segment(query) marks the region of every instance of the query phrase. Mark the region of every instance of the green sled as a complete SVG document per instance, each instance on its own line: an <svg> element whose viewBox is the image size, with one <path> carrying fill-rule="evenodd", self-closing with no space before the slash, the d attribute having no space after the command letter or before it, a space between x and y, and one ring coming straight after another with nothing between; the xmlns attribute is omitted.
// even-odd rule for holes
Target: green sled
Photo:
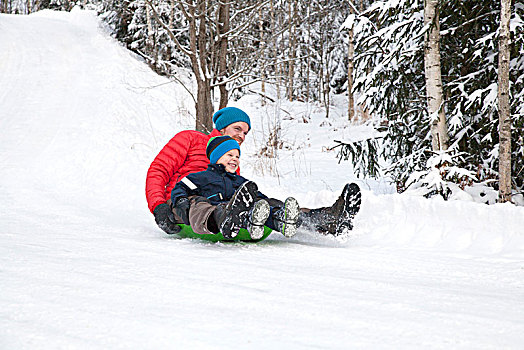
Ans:
<svg viewBox="0 0 524 350"><path fill-rule="evenodd" d="M178 226L182 229L178 234L181 238L190 238L199 239L212 242L236 242L240 241L245 242L251 242L256 243L264 240L271 234L272 230L266 226L264 226L264 232L263 236L259 239L255 240L250 237L249 232L245 229L241 229L237 236L231 239L224 238L221 233L213 234L198 234L193 231L190 225L179 224Z"/></svg>

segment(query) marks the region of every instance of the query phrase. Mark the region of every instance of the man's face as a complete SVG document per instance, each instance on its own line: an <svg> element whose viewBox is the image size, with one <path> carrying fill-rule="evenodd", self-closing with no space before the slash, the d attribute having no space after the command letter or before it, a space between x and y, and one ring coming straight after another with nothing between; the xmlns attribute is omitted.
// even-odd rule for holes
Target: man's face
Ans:
<svg viewBox="0 0 524 350"><path fill-rule="evenodd" d="M249 131L249 127L247 123L243 122L236 122L229 125L220 131L221 134L229 136L236 140L239 144L240 145L244 142L245 138Z"/></svg>

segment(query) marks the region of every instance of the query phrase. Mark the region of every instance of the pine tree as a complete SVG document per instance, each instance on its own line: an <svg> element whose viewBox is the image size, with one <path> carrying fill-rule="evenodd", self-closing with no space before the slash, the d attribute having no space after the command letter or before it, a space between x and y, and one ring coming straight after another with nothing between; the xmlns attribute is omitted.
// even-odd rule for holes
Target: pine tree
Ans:
<svg viewBox="0 0 524 350"><path fill-rule="evenodd" d="M373 147L352 144L355 164L377 164L380 157L391 165L384 170L396 181L399 190L404 190L411 175L421 172L428 174L436 164L446 165L447 160L440 163L437 158L429 162L433 150L429 125L431 113L424 102L425 96L423 37L427 28L423 24L423 5L416 1L380 1L372 4L368 10L358 17L356 26L355 89L362 96L361 101L377 119L376 126L380 138L364 141L373 143ZM473 181L497 186L492 180L498 177L498 153L499 149L497 97L497 41L500 4L494 0L486 1L467 1L452 0L441 3L440 11L441 59L443 106L449 128L449 156L439 158L454 161L455 171L441 171L443 177L463 188ZM512 134L512 160L513 182L518 188L522 188L524 177L523 136L524 86L524 59L518 53L522 51L524 38L522 21L524 6L515 3L515 11L512 16L510 75L511 114L515 129L522 131ZM449 172L456 175L448 177Z"/></svg>

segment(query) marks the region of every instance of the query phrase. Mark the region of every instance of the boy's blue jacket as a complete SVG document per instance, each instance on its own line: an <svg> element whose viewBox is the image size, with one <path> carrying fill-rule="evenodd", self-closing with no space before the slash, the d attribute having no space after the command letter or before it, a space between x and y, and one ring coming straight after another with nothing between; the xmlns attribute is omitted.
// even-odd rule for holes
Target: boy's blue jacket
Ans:
<svg viewBox="0 0 524 350"><path fill-rule="evenodd" d="M220 164L209 164L207 170L190 174L176 184L171 194L171 199L174 206L178 198L196 195L208 198L211 204L216 205L222 202L226 202L230 200L236 190L240 185L249 180L235 173L230 173L226 171L224 166ZM258 191L258 197L263 199L268 198Z"/></svg>

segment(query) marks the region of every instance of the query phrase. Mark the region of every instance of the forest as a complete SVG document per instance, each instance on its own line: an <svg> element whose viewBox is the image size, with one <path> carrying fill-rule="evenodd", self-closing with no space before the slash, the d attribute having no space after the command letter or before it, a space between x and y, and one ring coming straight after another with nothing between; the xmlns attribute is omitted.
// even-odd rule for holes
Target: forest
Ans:
<svg viewBox="0 0 524 350"><path fill-rule="evenodd" d="M185 88L193 95L195 110L195 130L211 131L213 112L247 93L255 93L268 100L297 100L322 106L329 121L333 95L347 95L347 123L368 123L377 130L374 137L349 143L332 139L341 161L351 161L361 177L390 176L399 192L414 188L427 197L439 195L446 199L456 190L475 184L490 186L499 191L499 202L511 201L514 195L521 194L524 184L524 3L506 0L440 1L436 0L340 1L316 0L263 1L169 0L83 0L73 1L51 0L0 0L0 12L26 14L45 9L69 11L75 6L96 10L118 40L142 57L155 72L183 84L182 76L189 74L194 84ZM278 124L274 134L278 137Z"/></svg>

